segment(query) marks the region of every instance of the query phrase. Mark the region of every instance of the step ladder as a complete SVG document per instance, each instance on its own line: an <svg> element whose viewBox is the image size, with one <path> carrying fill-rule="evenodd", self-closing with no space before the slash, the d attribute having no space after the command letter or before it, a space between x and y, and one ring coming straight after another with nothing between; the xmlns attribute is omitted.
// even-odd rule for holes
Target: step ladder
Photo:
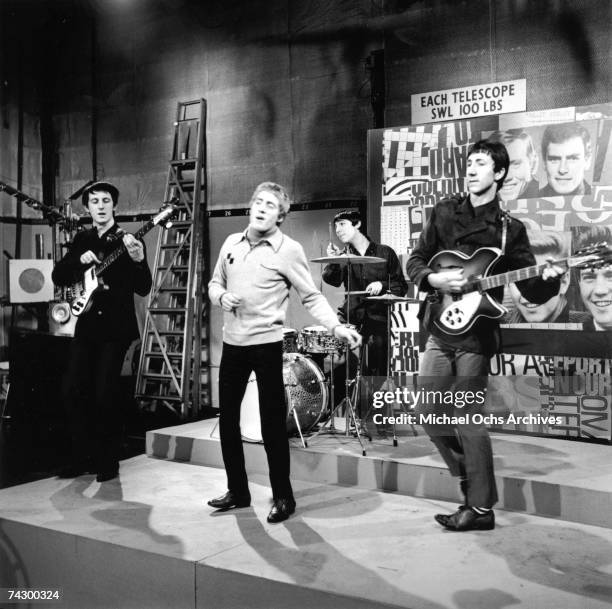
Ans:
<svg viewBox="0 0 612 609"><path fill-rule="evenodd" d="M136 398L141 409L154 411L159 407L167 407L183 420L194 420L201 418L202 404L210 404L208 353L208 307L203 298L202 286L207 284L209 273L208 257L204 251L208 243L207 188L205 160L206 156L206 99L178 103L174 128L172 155L170 159L164 200L178 199L178 215L168 228L159 232L153 272L153 286L148 299L136 385Z"/></svg>

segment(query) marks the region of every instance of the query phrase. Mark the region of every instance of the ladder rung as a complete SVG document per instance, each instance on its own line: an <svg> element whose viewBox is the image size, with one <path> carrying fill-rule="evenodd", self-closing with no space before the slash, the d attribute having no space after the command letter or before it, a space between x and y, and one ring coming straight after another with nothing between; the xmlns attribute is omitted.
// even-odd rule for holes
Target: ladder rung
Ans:
<svg viewBox="0 0 612 609"><path fill-rule="evenodd" d="M159 266L157 267L157 271L164 271L168 269L172 269L170 270L175 271L185 272L189 270L189 267L186 265L170 265L168 266Z"/></svg>
<svg viewBox="0 0 612 609"><path fill-rule="evenodd" d="M158 288L157 292L164 293L170 293L179 294L183 295L187 293L187 286L183 287L179 287L163 288Z"/></svg>
<svg viewBox="0 0 612 609"><path fill-rule="evenodd" d="M172 380L173 376L169 374L148 372L146 371L147 370L143 371L142 376L146 378L168 381Z"/></svg>
<svg viewBox="0 0 612 609"><path fill-rule="evenodd" d="M173 331L168 330L164 331L159 330L158 329L157 334L165 336L182 336L184 335L184 331L178 330L171 330ZM146 333L150 336L155 336L155 333L151 330L150 330Z"/></svg>
<svg viewBox="0 0 612 609"><path fill-rule="evenodd" d="M169 401L181 401L181 397L177 395L166 395L148 394L138 393L134 395L138 399L164 400Z"/></svg>
<svg viewBox="0 0 612 609"><path fill-rule="evenodd" d="M180 221L176 220L178 221L172 221L172 226L169 227L169 229L176 228L180 228L192 226L193 222L189 220Z"/></svg>
<svg viewBox="0 0 612 609"><path fill-rule="evenodd" d="M150 307L147 311L151 314L185 314L186 307L185 306L181 307Z"/></svg>
<svg viewBox="0 0 612 609"><path fill-rule="evenodd" d="M189 165L187 164L192 165L197 163L199 159L195 158L188 158L184 159L172 159L170 160L170 164L175 165L183 165L181 164Z"/></svg>
<svg viewBox="0 0 612 609"><path fill-rule="evenodd" d="M197 98L197 99L190 100L179 102L178 101L178 106L182 107L181 108L181 109L185 108L189 106L199 105L203 102L201 98Z"/></svg>
<svg viewBox="0 0 612 609"><path fill-rule="evenodd" d="M158 351L146 351L144 356L162 358L163 356L162 352ZM182 357L182 352L168 352L168 351L164 354L170 358L173 358Z"/></svg>
<svg viewBox="0 0 612 609"><path fill-rule="evenodd" d="M193 188L195 183L194 180L171 180L167 182L170 187L174 186L178 186L180 185L183 189L188 188Z"/></svg>
<svg viewBox="0 0 612 609"><path fill-rule="evenodd" d="M183 247L186 241L182 241L184 242L169 244L164 244L160 245L161 250L162 249L175 249Z"/></svg>
<svg viewBox="0 0 612 609"><path fill-rule="evenodd" d="M176 187L180 186L184 190L190 191L194 189L195 183L193 180L183 180L172 180L168 181L168 187ZM200 191L204 191L206 188L206 186L202 184L200 186Z"/></svg>

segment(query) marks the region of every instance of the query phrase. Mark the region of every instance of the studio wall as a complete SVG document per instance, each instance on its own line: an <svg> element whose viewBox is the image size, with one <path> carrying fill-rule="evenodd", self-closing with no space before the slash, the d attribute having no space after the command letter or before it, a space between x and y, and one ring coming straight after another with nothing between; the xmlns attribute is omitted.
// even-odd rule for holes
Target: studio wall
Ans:
<svg viewBox="0 0 612 609"><path fill-rule="evenodd" d="M92 177L110 179L122 189L120 214L156 210L163 194L176 102L201 97L208 100L207 138L210 209L244 208L255 185L265 178L288 185L298 203L366 200L366 131L373 126L370 79L366 61L372 51L384 48L385 126L410 125L410 96L415 93L500 80L528 78L528 110L605 102L612 99L610 72L610 8L608 0L559 1L493 0L415 2L408 0L240 0L226 2L191 0L28 0L2 0L1 100L0 179L16 185L21 153L22 188L40 199L43 189L40 135L42 108L51 116L53 164L46 167L45 182L59 204ZM368 232L376 239L380 233L379 209L368 208ZM0 193L2 216L16 216L14 201ZM14 225L0 224L3 241L15 248ZM226 234L232 230L235 219L215 219ZM0 265L0 286L6 290L5 265ZM209 256L214 260L218 251L213 241ZM7 344L6 322L0 345ZM25 137L19 147L19 124Z"/></svg>

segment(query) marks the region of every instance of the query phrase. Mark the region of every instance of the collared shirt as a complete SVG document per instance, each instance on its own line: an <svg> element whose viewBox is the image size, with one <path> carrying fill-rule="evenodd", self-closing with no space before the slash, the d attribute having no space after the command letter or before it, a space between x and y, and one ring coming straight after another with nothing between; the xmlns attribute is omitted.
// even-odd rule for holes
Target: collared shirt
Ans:
<svg viewBox="0 0 612 609"><path fill-rule="evenodd" d="M224 293L230 292L241 298L241 304L231 312L224 311L223 341L233 345L249 345L282 341L282 330L285 323L291 285L295 288L304 306L318 322L331 330L340 323L337 316L321 292L315 287L304 251L301 245L277 229L271 236L253 245L248 241L247 232L230 234L223 244L208 287L209 298L213 304L220 305L220 300Z"/></svg>

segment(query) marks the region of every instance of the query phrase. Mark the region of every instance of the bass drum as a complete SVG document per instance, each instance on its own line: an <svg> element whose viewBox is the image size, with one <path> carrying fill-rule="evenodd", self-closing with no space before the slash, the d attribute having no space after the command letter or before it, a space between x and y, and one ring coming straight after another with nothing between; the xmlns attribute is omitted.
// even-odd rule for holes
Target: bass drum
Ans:
<svg viewBox="0 0 612 609"><path fill-rule="evenodd" d="M283 354L283 375L285 390L287 413L287 428L288 434L293 435L298 433L298 429L293 413L294 408L302 433L307 432L319 421L327 405L328 391L325 378L319 367L309 358L301 354L293 353ZM240 421L241 433L243 440L251 442L262 442L261 426L259 412L259 402L256 375L252 372L241 404Z"/></svg>

